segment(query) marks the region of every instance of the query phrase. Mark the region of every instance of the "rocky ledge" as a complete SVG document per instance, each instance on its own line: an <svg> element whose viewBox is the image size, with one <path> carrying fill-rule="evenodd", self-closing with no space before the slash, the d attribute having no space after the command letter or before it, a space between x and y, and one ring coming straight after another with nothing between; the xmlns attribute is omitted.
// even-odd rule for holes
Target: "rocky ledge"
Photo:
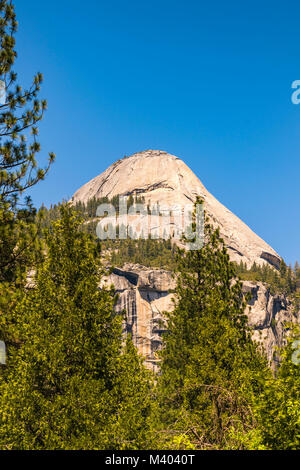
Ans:
<svg viewBox="0 0 300 470"><path fill-rule="evenodd" d="M151 269L138 265L128 264L121 268L115 268L112 273L103 280L107 286L113 284L118 294L118 301L116 307L118 313L125 312L124 331L132 334L133 340L139 351L145 358L146 366L157 372L159 361L157 352L162 348L162 335L166 328L166 324L163 312L170 311L173 307L172 299L175 295L171 292L175 286L176 282L171 272L159 269ZM256 283L245 281L242 286L245 293L250 292L251 296L247 310L250 325L253 329L253 338L262 343L270 362L276 360L276 350L283 345L285 333L285 326L286 322L298 323L300 321L299 314L294 314L291 302L284 295L272 295L269 288L262 283Z"/></svg>

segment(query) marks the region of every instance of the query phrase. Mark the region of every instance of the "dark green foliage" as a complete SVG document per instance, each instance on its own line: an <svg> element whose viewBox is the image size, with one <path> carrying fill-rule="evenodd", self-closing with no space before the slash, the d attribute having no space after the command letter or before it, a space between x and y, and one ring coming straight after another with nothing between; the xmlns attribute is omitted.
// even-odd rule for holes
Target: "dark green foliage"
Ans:
<svg viewBox="0 0 300 470"><path fill-rule="evenodd" d="M299 327L294 327L288 341L287 345L281 352L281 363L274 377L267 378L264 392L257 401L255 410L258 424L258 438L263 448L274 450L300 450L300 332Z"/></svg>
<svg viewBox="0 0 300 470"><path fill-rule="evenodd" d="M39 168L35 157L40 151L40 144L38 140L38 123L42 118L47 106L46 101L38 99L38 95L43 76L39 73L34 76L32 84L29 89L24 89L16 83L17 75L11 70L17 55L15 49L15 35L17 28L17 23L13 5L11 1L3 0L0 3L0 82L2 93L2 101L0 105L0 273L0 282L19 280L24 270L26 264L31 265L34 261L33 252L37 249L36 228L32 223L35 216L35 211L27 197L23 202L23 206L18 206L22 193L43 179L54 159L54 154L49 154L49 163L46 169Z"/></svg>
<svg viewBox="0 0 300 470"><path fill-rule="evenodd" d="M146 445L148 426L147 422L150 410L149 378L129 339L124 350L122 346L121 329L122 318L114 313L115 294L113 290L99 289L101 270L94 243L89 236L78 229L82 222L69 207L61 207L61 218L46 235L47 256L36 277L34 288L26 292L16 303L15 309L8 314L0 316L0 333L7 346L8 362L0 371L0 449L118 449L129 448L136 449Z"/></svg>
<svg viewBox="0 0 300 470"><path fill-rule="evenodd" d="M281 260L280 268L279 272L274 268L267 265L260 266L254 263L251 268L248 268L247 265L242 262L238 265L236 265L238 275L239 275L242 280L249 280L255 282L262 282L267 284L270 288L273 294L280 294L291 295L296 291L297 287L297 276L300 277L297 273L297 270L287 266L283 260Z"/></svg>
<svg viewBox="0 0 300 470"><path fill-rule="evenodd" d="M110 199L111 198L106 197L96 198L95 197L88 200L86 204L79 201L72 203L74 209L83 217L84 221L91 221L97 217L97 208L102 204L111 204L115 209L117 216L119 213L119 197L121 197L117 195ZM61 203L56 205L51 205L49 209L44 206L41 207L39 211L43 216L44 220L43 225L45 227L50 227L51 223L59 218L59 209L62 204ZM135 204L144 204L144 198L140 197L133 197L131 194L127 199L127 208L128 208Z"/></svg>
<svg viewBox="0 0 300 470"><path fill-rule="evenodd" d="M160 423L170 444L171 435L188 437L188 442L199 448L223 448L231 445L230 436L241 427L245 432L255 426L251 409L255 396L261 392L264 378L268 375L265 358L261 355L258 347L251 339L251 334L244 311L246 304L243 298L241 283L237 280L235 267L230 261L223 241L219 235L219 231L206 224L206 242L202 250L182 252L178 259L178 281L176 289L177 298L174 312L166 314L168 322L168 331L164 339L164 347L161 354L162 362L159 390L162 410Z"/></svg>
<svg viewBox="0 0 300 470"><path fill-rule="evenodd" d="M34 76L31 88L23 90L21 86L16 84L17 76L11 69L16 57L14 36L17 28L17 24L13 5L11 1L1 0L0 5L0 39L1 43L0 56L0 78L4 87L4 98L0 108L1 112L0 117L0 203L7 202L12 206L16 205L19 193L34 185L43 178L49 167L44 170L37 168L35 156L40 150L40 144L37 139L38 133L37 123L42 119L47 105L46 101L37 99L43 77L39 72ZM54 154L49 155L49 166L54 158Z"/></svg>
<svg viewBox="0 0 300 470"><path fill-rule="evenodd" d="M133 240L129 238L126 240L111 240L103 241L101 244L104 251L110 250L107 258L111 260L112 264L121 266L127 263L131 263L143 265L147 267L152 267L163 268L173 270L176 268L176 246L169 240L158 240L146 239ZM282 293L286 295L293 295L300 286L300 269L298 264L296 263L294 268L288 267L282 259L280 270L267 265L260 266L255 263L249 269L243 261L239 264L234 263L238 276L243 280L249 280L255 282L263 282L267 284L273 294ZM95 236L98 222L96 218L97 207L101 204L105 203L114 205L117 215L119 206L119 196L115 196L114 198L110 199L106 197L100 198L93 198L85 204L78 202L73 207L81 214L85 221L81 229ZM41 223L43 227L49 227L51 223L59 218L59 210L60 204L49 207L50 209L43 207L39 211L39 217L43 216ZM132 195L128 197L127 206L130 207L133 203L145 204L144 198L134 197Z"/></svg>
<svg viewBox="0 0 300 470"><path fill-rule="evenodd" d="M176 251L176 245L173 244L170 239L165 240L140 239L135 240L130 238L123 240L115 239L117 240L109 240L101 241L101 250L106 253L106 258L114 265L121 266L127 263L131 263L143 265L147 267L155 267L169 269L175 269L176 263L175 259ZM111 199L106 198L94 199L89 200L86 205L80 202L73 205L74 209L83 217L84 221L80 229L92 235L96 238L96 230L99 220L95 220L97 208L101 204L113 204L117 210L119 206L119 195ZM49 210L42 206L37 215L41 218L40 226L45 227L50 227L53 222L59 218L59 214L60 204L51 206ZM128 208L134 203L139 204L144 204L144 198L129 196L127 203ZM119 227L116 227L118 238Z"/></svg>
<svg viewBox="0 0 300 470"><path fill-rule="evenodd" d="M41 244L37 234L37 226L35 222L35 211L29 202L26 208L21 210L10 210L7 203L0 205L0 283L10 282L19 285L24 281L28 266L33 267L41 255Z"/></svg>
<svg viewBox="0 0 300 470"><path fill-rule="evenodd" d="M169 269L175 269L176 263L175 259L177 250L175 245L172 244L170 239L166 240L159 240L145 239L133 240L130 239L126 240L118 240L102 245L104 246L108 245L111 251L110 258L112 265L121 266L126 263L130 263L139 264L148 267L153 267Z"/></svg>
<svg viewBox="0 0 300 470"><path fill-rule="evenodd" d="M112 203L118 213L119 197L92 199L86 204L76 203L73 210L67 205L61 204L36 212L29 198L21 199L24 191L43 179L54 159L54 154L49 154L49 163L45 169L40 168L35 159L40 150L37 125L46 111L46 102L38 98L43 75L36 74L30 87L24 90L16 84L17 76L12 70L16 56L14 37L17 25L12 1L0 0L0 85L3 101L0 105L0 339L5 341L7 350L7 365L0 365L0 449L81 449L135 450L151 448L168 449L300 449L300 407L299 330L295 329L282 353L280 367L272 375L258 346L253 342L244 311L246 303L237 274L243 279L266 282L274 293L282 293L294 298L295 312L300 310L300 270L298 262L293 269L282 261L279 272L267 266L236 266L230 261L219 232L206 223L206 243L200 251L177 252L170 240L121 240L96 241L97 207L104 203ZM119 266L128 262L178 271L177 298L174 312L166 314L168 325L162 357L161 372L156 379L156 388L129 336L124 344L121 335L122 318L114 313L116 297L113 289L99 289L103 269L101 263L102 257ZM130 194L127 206L146 203L142 197ZM28 285L29 270L33 277Z"/></svg>
<svg viewBox="0 0 300 470"><path fill-rule="evenodd" d="M84 218L86 220L95 218L97 213L97 208L102 204L111 204L115 209L117 216L119 213L119 205L120 199L119 201L120 196L116 195L111 198L106 197L96 198L94 197L88 200L86 204L79 201L73 204L74 209L80 213ZM138 196L128 195L127 198L127 208L129 208L136 204L144 204L144 198ZM54 215L57 206L53 206L49 211L54 210Z"/></svg>
<svg viewBox="0 0 300 470"><path fill-rule="evenodd" d="M126 341L124 352L121 358L119 371L114 390L114 400L118 405L112 418L112 424L109 430L109 435L107 436L108 448L113 450L116 449L124 450L129 449L137 450L146 449L151 449L155 438L151 421L153 404L153 384L151 374L144 368L143 359L139 356L129 335Z"/></svg>

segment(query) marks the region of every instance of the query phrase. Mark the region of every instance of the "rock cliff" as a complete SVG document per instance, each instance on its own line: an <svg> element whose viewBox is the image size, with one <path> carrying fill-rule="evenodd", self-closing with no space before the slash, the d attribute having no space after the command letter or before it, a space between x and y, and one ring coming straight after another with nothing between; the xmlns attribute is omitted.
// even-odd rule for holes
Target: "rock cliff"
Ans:
<svg viewBox="0 0 300 470"><path fill-rule="evenodd" d="M148 150L131 156L118 161L112 165L104 172L86 184L74 194L72 201L86 203L89 199L105 197L111 198L118 195L135 195L144 197L146 203L150 205L160 204L183 206L194 202L197 195L204 199L204 207L213 224L220 227L221 234L225 241L232 260L238 262L242 261L250 267L255 261L257 265L267 264L278 267L280 262L280 257L269 245L253 232L250 228L212 196L197 177L182 160L175 156L162 151Z"/></svg>
<svg viewBox="0 0 300 470"><path fill-rule="evenodd" d="M75 193L72 199L74 203L80 201L84 203L93 198L136 195L144 198L145 203L150 207L158 203L162 204L183 206L194 201L198 195L203 199L206 212L213 224L219 227L232 260L238 262L242 261L250 266L255 262L259 265L267 264L277 268L280 263L280 256L265 242L237 217L212 196L193 172L177 157L161 151L148 150L117 161L104 172L85 185ZM172 310L173 306L171 290L176 286L172 273L159 269L148 269L142 266L126 265L116 269L104 282L114 285L119 297L116 308L118 312L125 312L124 330L132 333L133 339L140 352L144 355L147 366L157 371L158 358L157 353L162 344L162 334L166 327L163 312ZM255 339L262 342L271 362L277 347L282 345L284 337L284 322L297 320L293 314L290 302L283 296L274 296L263 283L244 282L244 291L253 294L248 309L249 320Z"/></svg>
<svg viewBox="0 0 300 470"><path fill-rule="evenodd" d="M121 268L115 268L112 274L105 278L104 282L108 285L113 284L118 294L118 302L115 310L120 313L125 312L124 331L131 333L135 344L140 352L145 358L146 364L150 369L157 371L159 362L157 352L162 346L162 335L167 327L163 312L173 309L173 294L169 291L175 288L176 281L170 272L159 269L150 269L137 265L128 264ZM243 284L243 290L252 294L247 310L250 325L253 329L253 338L257 341L262 343L270 363L276 358L276 349L283 345L285 330L283 325L287 322L299 322L299 317L293 313L291 302L282 295L271 295L269 288L262 283L245 282Z"/></svg>

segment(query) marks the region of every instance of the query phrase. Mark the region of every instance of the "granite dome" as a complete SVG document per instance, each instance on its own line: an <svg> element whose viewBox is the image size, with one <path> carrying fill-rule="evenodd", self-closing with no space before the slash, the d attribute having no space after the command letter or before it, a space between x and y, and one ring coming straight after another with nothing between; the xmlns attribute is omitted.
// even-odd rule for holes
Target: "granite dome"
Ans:
<svg viewBox="0 0 300 470"><path fill-rule="evenodd" d="M117 195L129 195L133 194L145 197L145 202L151 205L157 203L170 205L175 204L182 205L193 202L198 194L204 199L205 209L213 224L220 227L220 231L225 241L232 260L245 262L250 266L255 262L260 265L266 263L278 267L280 262L280 257L268 244L257 235L243 222L213 196L207 190L200 180L186 164L179 158L166 152L158 150L147 150L124 158L114 163L105 171L80 188L73 196L72 201L76 202L80 201L84 203L95 197L100 198L105 196L111 198Z"/></svg>

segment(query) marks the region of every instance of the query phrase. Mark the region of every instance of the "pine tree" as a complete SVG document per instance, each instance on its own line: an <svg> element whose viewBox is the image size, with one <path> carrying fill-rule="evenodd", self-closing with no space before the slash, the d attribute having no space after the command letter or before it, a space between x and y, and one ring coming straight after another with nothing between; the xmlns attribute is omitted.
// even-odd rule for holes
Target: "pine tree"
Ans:
<svg viewBox="0 0 300 470"><path fill-rule="evenodd" d="M142 365L134 356L133 350L127 344L127 350L122 351L121 324L122 318L114 313L115 295L112 289L99 289L101 270L95 249L95 244L88 235L79 230L81 219L67 206L61 208L61 220L56 222L46 235L47 256L36 277L35 287L26 293L10 316L0 316L0 333L6 344L8 360L0 372L0 449L76 449L137 448L145 439L141 416L146 419L148 384Z"/></svg>
<svg viewBox="0 0 300 470"><path fill-rule="evenodd" d="M268 378L264 392L258 398L256 408L256 413L258 424L257 439L260 443L261 448L275 450L300 450L300 342L300 332L299 327L294 326L285 347L281 350L281 362L279 367L274 376Z"/></svg>
<svg viewBox="0 0 300 470"><path fill-rule="evenodd" d="M205 243L202 249L182 252L178 258L178 278L177 282L175 308L173 312L167 313L168 331L164 339L164 347L161 354L162 362L159 383L159 391L163 418L160 425L167 432L168 440L172 435L187 436L196 448L223 448L229 445L230 437L239 429L245 432L254 425L251 408L255 394L260 392L263 380L263 375L267 373L265 360L261 355L256 344L252 340L245 313L246 302L243 296L241 283L237 280L234 266L229 260L225 245L219 234L219 230L206 223L205 228Z"/></svg>
<svg viewBox="0 0 300 470"><path fill-rule="evenodd" d="M17 75L11 70L17 55L15 48L15 35L17 28L16 16L12 2L7 0L1 0L0 5L0 39L1 43L0 54L0 76L4 95L0 107L1 112L0 119L0 202L7 201L14 206L18 194L43 179L49 167L43 170L36 166L36 155L40 150L40 144L37 139L38 135L37 123L42 119L47 106L46 101L38 99L38 95L43 78L41 73L35 74L31 88L23 90L20 85L16 85ZM49 165L53 160L55 155L49 154Z"/></svg>
<svg viewBox="0 0 300 470"><path fill-rule="evenodd" d="M120 366L116 385L114 389L115 397L115 401L119 404L117 412L112 417L112 423L109 429L108 444L108 448L112 450L117 449L124 450L128 449L137 450L151 449L154 442L154 436L152 422L151 418L153 405L153 386L151 373L144 368L144 359L139 356L129 334L126 340L124 351L120 361Z"/></svg>
<svg viewBox="0 0 300 470"><path fill-rule="evenodd" d="M41 148L38 138L38 123L42 119L47 106L46 101L38 99L38 95L43 78L41 72L35 75L31 86L27 89L23 89L17 82L17 74L12 70L17 54L15 50L15 34L17 30L17 23L13 3L7 0L0 0L0 85L1 91L0 114L0 274L0 282L9 281L19 278L20 270L27 261L32 264L32 253L37 242L35 228L29 219L35 216L35 211L28 198L24 199L26 209L18 209L18 203L23 192L43 179L54 159L54 154L49 154L49 165L44 169L38 168L36 157Z"/></svg>

